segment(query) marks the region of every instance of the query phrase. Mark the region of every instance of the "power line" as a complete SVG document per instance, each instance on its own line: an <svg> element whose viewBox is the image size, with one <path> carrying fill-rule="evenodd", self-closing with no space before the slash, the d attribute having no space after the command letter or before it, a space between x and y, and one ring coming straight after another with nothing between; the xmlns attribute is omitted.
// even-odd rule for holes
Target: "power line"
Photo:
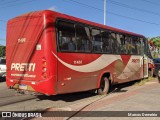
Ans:
<svg viewBox="0 0 160 120"><path fill-rule="evenodd" d="M1 3L7 2L4 0L0 0L0 4Z"/></svg>
<svg viewBox="0 0 160 120"><path fill-rule="evenodd" d="M111 14L125 18L137 21L150 24L156 25L160 25L160 24L152 22L142 20L130 17L122 15L117 14L112 12L108 12Z"/></svg>
<svg viewBox="0 0 160 120"><path fill-rule="evenodd" d="M159 27L160 24L158 23L151 22L143 20L130 17L122 15L112 12L109 11L106 13L110 14L121 17L132 20L141 22L154 25L158 25ZM103 12L103 10L95 7L93 6L88 5L74 0L69 0L73 2L84 6L90 8Z"/></svg>
<svg viewBox="0 0 160 120"><path fill-rule="evenodd" d="M0 19L0 22L6 22L8 21L4 20Z"/></svg>
<svg viewBox="0 0 160 120"><path fill-rule="evenodd" d="M11 1L8 2L8 1L3 2L3 4L1 1L0 5L4 5L16 2L17 1L21 1L19 0L15 0Z"/></svg>
<svg viewBox="0 0 160 120"><path fill-rule="evenodd" d="M69 0L70 1L74 2L75 3L79 4L86 7L98 10L99 11L103 11L103 10L96 7L85 4L74 0ZM68 0L67 0L67 1L68 1Z"/></svg>
<svg viewBox="0 0 160 120"><path fill-rule="evenodd" d="M133 7L123 3L117 2L113 0L109 0L108 2L110 2L112 4L116 5L127 8L132 9L138 11L144 12L150 14L160 16L160 14L155 12L142 9Z"/></svg>
<svg viewBox="0 0 160 120"><path fill-rule="evenodd" d="M22 3L17 3L14 5L7 5L9 6L0 7L1 8L2 8L15 7L16 6L29 3L31 2L35 2L35 0L29 0L31 1L20 2Z"/></svg>
<svg viewBox="0 0 160 120"><path fill-rule="evenodd" d="M13 0L15 1L5 2L4 4L4 2L1 4L0 5L2 5L10 3L16 3L16 5L15 4L13 5L9 5L0 7L0 8L4 8L17 6L20 5L25 4L36 1L34 0L27 1L19 3L15 2L17 1L21 1L19 0ZM0 19L0 22L5 22L6 24L7 20L4 20Z"/></svg>
<svg viewBox="0 0 160 120"><path fill-rule="evenodd" d="M152 1L146 0L141 0L151 4L158 6L160 5L160 3L150 2Z"/></svg>

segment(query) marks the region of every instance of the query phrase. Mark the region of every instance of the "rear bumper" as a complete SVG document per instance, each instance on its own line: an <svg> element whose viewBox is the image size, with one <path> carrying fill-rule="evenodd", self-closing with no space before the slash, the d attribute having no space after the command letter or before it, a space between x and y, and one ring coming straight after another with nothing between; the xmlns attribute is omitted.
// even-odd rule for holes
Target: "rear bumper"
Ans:
<svg viewBox="0 0 160 120"><path fill-rule="evenodd" d="M32 91L48 95L55 95L57 93L56 90L57 92L56 87L57 89L56 84L56 80L55 78L57 77L53 76L49 78L44 80L38 80L34 81L30 80L23 80L9 79L7 76L6 81L6 85L7 83L8 88L13 89L18 89L26 91ZM20 87L21 85L25 85L26 87L24 88Z"/></svg>

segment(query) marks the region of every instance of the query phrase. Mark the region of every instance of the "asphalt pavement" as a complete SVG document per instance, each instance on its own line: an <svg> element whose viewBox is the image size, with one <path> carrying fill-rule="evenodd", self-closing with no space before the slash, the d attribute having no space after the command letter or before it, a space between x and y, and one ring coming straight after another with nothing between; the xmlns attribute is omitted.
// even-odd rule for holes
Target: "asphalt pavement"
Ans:
<svg viewBox="0 0 160 120"><path fill-rule="evenodd" d="M160 118L160 85L156 77L154 80L144 83L146 84L140 85L132 85L129 90L124 87L123 86L120 90L118 87L118 90L112 91L111 96L110 95L106 96L104 95L93 100L82 102L77 104L73 104L69 106L61 108L53 108L47 109L43 115L44 116L48 117L49 116L55 117L51 119L56 119L86 120L98 120L96 119L103 120L114 120L112 119L119 120L125 119L128 120L128 119L135 120L159 120Z"/></svg>
<svg viewBox="0 0 160 120"><path fill-rule="evenodd" d="M25 109L28 110L26 108L32 106L34 107L35 105L39 108L43 108L47 107L48 109L43 110L42 114L43 118L31 118L34 119L40 119L73 120L115 120L123 120L121 119L128 120L159 120L160 118L160 85L158 82L157 78L152 79L154 80L144 83L146 84L140 85L142 84L135 85L135 82L132 82L119 85L114 87L114 89L109 93L111 94L99 96L100 95L93 95L86 93L77 93L61 95L54 96L48 97L47 96L42 99L41 96L36 96L38 97L34 99L34 98L35 97L27 95L15 96L15 91L6 89L6 87L5 82L1 82L0 95L0 105L2 102L2 104L0 108L2 110L9 110L7 109L13 110L11 111L18 110L21 106L25 105ZM25 100L24 102L19 102L21 99ZM33 97L33 100L26 100L28 99L32 98ZM50 106L49 108L46 106ZM50 107L53 106L55 107Z"/></svg>

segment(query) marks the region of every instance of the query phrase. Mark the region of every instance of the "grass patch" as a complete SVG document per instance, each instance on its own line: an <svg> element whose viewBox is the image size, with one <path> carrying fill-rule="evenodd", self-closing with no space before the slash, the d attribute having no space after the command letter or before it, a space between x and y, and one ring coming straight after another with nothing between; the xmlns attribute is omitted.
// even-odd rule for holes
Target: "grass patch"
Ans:
<svg viewBox="0 0 160 120"><path fill-rule="evenodd" d="M141 86L145 84L145 83L153 80L153 78L151 77L147 78L146 78L139 81L134 84L134 85Z"/></svg>

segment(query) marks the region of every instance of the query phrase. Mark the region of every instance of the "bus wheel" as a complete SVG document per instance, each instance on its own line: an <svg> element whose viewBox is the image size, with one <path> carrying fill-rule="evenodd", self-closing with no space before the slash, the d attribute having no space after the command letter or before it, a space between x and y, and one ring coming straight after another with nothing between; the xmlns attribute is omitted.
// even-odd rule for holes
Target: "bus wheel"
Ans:
<svg viewBox="0 0 160 120"><path fill-rule="evenodd" d="M109 92L109 88L110 84L109 83L109 79L106 77L102 77L100 85L100 88L98 88L97 92L99 95L103 95L108 93Z"/></svg>

